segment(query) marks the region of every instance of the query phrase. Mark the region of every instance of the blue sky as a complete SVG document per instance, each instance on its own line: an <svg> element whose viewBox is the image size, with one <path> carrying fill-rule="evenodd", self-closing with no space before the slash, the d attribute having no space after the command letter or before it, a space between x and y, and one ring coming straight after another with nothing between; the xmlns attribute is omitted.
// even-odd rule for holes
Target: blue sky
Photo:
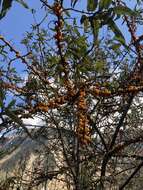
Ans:
<svg viewBox="0 0 143 190"><path fill-rule="evenodd" d="M30 31L30 28L31 26L34 22L33 16L30 10L26 9L18 3L14 1L12 7L8 12L5 17L1 20L0 21L0 34L4 36L7 39L5 40L11 41L12 44L19 50L24 53L24 46L21 44L20 43L23 38L26 31ZM40 2L40 0L24 0L28 5L30 8L36 10L36 17L37 21L41 21L44 15L44 11L41 7L42 5ZM53 1L53 0L49 0L48 3L54 2ZM65 6L67 4L66 0L65 2ZM68 4L70 1L68 0ZM78 1L81 2L81 0Z"/></svg>
<svg viewBox="0 0 143 190"><path fill-rule="evenodd" d="M21 41L24 37L24 33L25 35L26 31L30 31L31 26L34 22L33 16L30 10L29 9L25 9L23 6L18 3L14 1L12 7L8 12L5 17L1 20L0 21L0 34L5 37L6 40L11 42L11 43L15 49L21 52L21 54L25 54L26 53L24 45L21 44ZM36 17L37 21L44 17L43 16L43 12L41 8L41 4L39 0L25 0L25 1L28 5L30 9L35 9L36 11ZM18 72L19 72L23 75L25 75L23 72L24 67L22 65L18 60L15 64L16 64L16 68Z"/></svg>
<svg viewBox="0 0 143 190"><path fill-rule="evenodd" d="M8 40L12 40L13 42L18 43L21 39L25 31L29 31L30 27L34 20L33 19L32 13L27 9L23 8L19 3L15 2L14 2L12 7L5 17L1 20L0 21L0 34L4 35ZM25 1L29 6L31 9L35 9L37 12L37 20L43 17L40 0L25 0ZM76 5L79 5L78 8L81 7L81 0L78 1L80 2ZM53 2L52 0L49 0L48 3ZM65 6L67 4L66 0L65 2ZM68 0L68 4L70 1ZM83 3L82 6L83 8Z"/></svg>
<svg viewBox="0 0 143 190"><path fill-rule="evenodd" d="M30 29L31 25L33 22L33 17L31 12L30 11L30 10L24 8L18 3L14 2L12 7L5 17L0 21L0 34L2 34L7 40L11 40L17 47L21 47L20 42L22 38L23 36L24 38L24 33ZM39 20L42 15L41 12L41 5L39 0L28 0L26 1L31 9L36 9L38 13L37 18L38 16ZM41 13L41 16L40 15Z"/></svg>

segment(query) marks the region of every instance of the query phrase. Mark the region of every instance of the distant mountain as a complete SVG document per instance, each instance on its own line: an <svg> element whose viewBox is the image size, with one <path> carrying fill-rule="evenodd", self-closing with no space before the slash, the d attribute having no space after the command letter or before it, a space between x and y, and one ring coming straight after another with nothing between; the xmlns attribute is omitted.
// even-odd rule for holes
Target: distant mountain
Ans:
<svg viewBox="0 0 143 190"><path fill-rule="evenodd" d="M59 144L56 143L56 139L58 138L58 134L56 129L50 129L45 131L46 130L42 129L34 131L33 132L34 139L29 138L26 134L20 134L7 137L0 140L0 190L11 190L10 186L14 185L14 190L17 190L16 188L20 188L18 190L28 190L29 186L33 190L39 190L43 190L42 188L50 184L50 190L56 190L60 190L61 183L54 179L58 174L62 175L62 171L57 167L57 162L55 157L58 152ZM61 131L66 134L68 139L68 137L72 133L67 130ZM55 140L55 145L54 150L56 154L54 154L52 150L54 143ZM56 188L54 184L58 182L58 183ZM51 149L48 148L51 147ZM48 189L43 189L46 190Z"/></svg>

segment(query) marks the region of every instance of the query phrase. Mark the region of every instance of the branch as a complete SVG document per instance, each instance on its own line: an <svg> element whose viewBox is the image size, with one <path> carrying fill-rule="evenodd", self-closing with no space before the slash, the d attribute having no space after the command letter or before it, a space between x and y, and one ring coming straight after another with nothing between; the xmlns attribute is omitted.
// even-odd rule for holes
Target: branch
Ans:
<svg viewBox="0 0 143 190"><path fill-rule="evenodd" d="M119 188L119 190L123 190L129 183L131 180L137 173L141 168L143 165L143 160L138 166L129 177Z"/></svg>
<svg viewBox="0 0 143 190"><path fill-rule="evenodd" d="M107 164L110 159L111 158L113 154L113 149L111 152L111 148L112 149L114 145L120 129L123 123L128 111L133 100L134 96L132 95L131 97L130 95L127 105L123 106L124 107L122 109L123 113L117 126L114 134L110 145L109 148L109 152L108 152L104 155L101 169L101 182L102 184L102 180L105 176Z"/></svg>

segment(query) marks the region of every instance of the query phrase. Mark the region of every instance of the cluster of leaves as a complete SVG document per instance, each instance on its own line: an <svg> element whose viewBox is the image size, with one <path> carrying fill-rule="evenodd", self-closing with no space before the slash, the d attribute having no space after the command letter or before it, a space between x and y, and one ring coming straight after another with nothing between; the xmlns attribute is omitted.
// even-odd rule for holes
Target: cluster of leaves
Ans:
<svg viewBox="0 0 143 190"><path fill-rule="evenodd" d="M126 15L126 16L130 16L135 17L139 16L139 14L137 10L133 10L128 7L129 6L123 5L117 5L119 4L111 0L100 1L88 0L87 3L87 11L94 14L91 15L93 16L88 16L83 14L81 18L81 24L84 24L85 28L85 30L88 25L89 22L92 29L95 37L95 41L97 39L99 31L99 29L106 25L110 28L115 35L115 39L119 41L122 45L126 45L125 39L120 29L116 23L117 20Z"/></svg>

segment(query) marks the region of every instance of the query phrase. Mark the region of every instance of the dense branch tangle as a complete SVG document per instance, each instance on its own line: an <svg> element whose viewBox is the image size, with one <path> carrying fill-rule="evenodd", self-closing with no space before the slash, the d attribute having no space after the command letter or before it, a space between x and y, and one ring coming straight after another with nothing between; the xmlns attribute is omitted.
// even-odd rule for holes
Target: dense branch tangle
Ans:
<svg viewBox="0 0 143 190"><path fill-rule="evenodd" d="M91 136L89 122L87 117L88 111L88 106L86 100L87 96L91 94L96 98L99 97L109 98L113 96L117 96L131 94L136 94L141 91L143 90L143 86L130 86L124 89L120 88L118 90L114 91L109 90L108 88L100 89L96 86L91 86L90 88L87 84L86 88L84 85L81 87L76 91L74 86L72 87L73 86L70 87L71 91L67 91L67 94L63 95L59 95L54 98L53 98L46 103L42 102L39 102L34 105L31 104L30 107L27 107L28 114L23 114L22 117L27 117L37 113L38 112L42 112L46 113L51 109L55 109L60 107L60 105L73 103L73 104L77 105L77 112L78 122L77 127L75 133L76 131L77 136L82 144L87 144L91 142ZM9 83L4 83L3 81L2 86L2 87L8 90L14 91L17 93L25 94L28 93L27 89L23 88L17 87ZM31 97L31 101L34 100L34 97Z"/></svg>
<svg viewBox="0 0 143 190"><path fill-rule="evenodd" d="M111 90L106 87L102 86L102 84L97 84L99 85L94 86L87 84L86 83L86 88L84 83L81 83L78 88L75 88L75 87L70 79L68 79L68 63L66 63L64 56L62 53L62 50L61 41L63 41L60 30L62 25L61 24L61 17L57 25L57 21L56 24L56 34L55 36L57 41L58 51L59 55L60 53L61 61L58 63L63 65L64 71L64 85L67 90L65 95L57 95L46 103L41 102L37 102L35 105L29 104L31 105L26 108L29 114L25 113L20 117L29 117L38 112L42 112L46 113L51 109L59 108L62 105L67 103L67 104L72 102L73 104L77 105L77 115L78 121L77 126L75 130L75 132L81 144L87 144L91 142L91 127L90 129L88 118L87 120L88 106L86 100L87 96L91 94L93 96L96 98L99 97L109 98L113 96L119 96L129 94L136 94L141 91L143 90L143 85L141 81L138 86L136 85L129 85L125 88L120 88ZM44 78L42 78L42 74L40 75L37 70L35 70L33 66L29 66L25 58L16 50L1 36L0 39L15 53L17 58L21 59L22 62L32 69L32 70L40 79L43 83L49 85L48 81L47 80L46 82ZM24 95L28 92L26 88L18 87L12 84L3 81L2 86L4 88L8 90L14 91L23 95ZM31 97L31 101L34 100L34 97ZM57 14L58 18L59 16L59 12L55 14ZM55 5L59 7L59 5L57 4ZM60 10L59 8L57 9Z"/></svg>
<svg viewBox="0 0 143 190"><path fill-rule="evenodd" d="M91 130L89 124L88 117L87 119L88 110L88 106L86 100L88 95L91 95L95 97L100 97L109 98L113 96L119 96L129 94L136 94L141 91L143 90L143 85L141 82L138 86L136 85L129 85L125 88L120 88L111 90L105 87L100 84L96 86L91 86L87 84L86 85L81 83L78 88L74 86L72 82L69 78L69 70L67 61L65 60L64 51L64 38L62 30L63 28L64 22L62 17L63 9L61 4L57 0L51 8L57 18L55 22L55 34L54 36L56 43L58 51L57 52L60 58L59 64L61 64L62 68L61 75L63 78L66 91L65 95L60 95L62 94L57 95L46 103L40 102L36 102L35 106L31 104L30 107L27 108L28 114L23 114L23 117L31 116L31 115L36 113L38 112L42 112L46 113L51 109L59 108L62 105L67 103L67 104L72 102L76 107L77 105L77 121L78 119L77 126L75 132L81 144L87 144L91 142ZM5 37L0 36L0 40L2 40L15 54L17 58L21 59L21 61L29 67L40 79L43 83L49 85L47 81L43 78L42 79L42 74L39 74L37 70L35 70L33 66L29 66L29 65L24 57L9 44L4 38ZM23 95L27 93L26 89L18 87L6 82L3 82L3 88L7 89L23 94ZM33 99L31 96L31 100L33 100L34 96Z"/></svg>
<svg viewBox="0 0 143 190"><path fill-rule="evenodd" d="M78 104L77 102L78 110L78 124L76 132L79 139L82 144L87 144L91 142L91 130L89 126L88 127L88 122L87 113L88 109L86 101L86 92L84 87L82 87L79 91Z"/></svg>

